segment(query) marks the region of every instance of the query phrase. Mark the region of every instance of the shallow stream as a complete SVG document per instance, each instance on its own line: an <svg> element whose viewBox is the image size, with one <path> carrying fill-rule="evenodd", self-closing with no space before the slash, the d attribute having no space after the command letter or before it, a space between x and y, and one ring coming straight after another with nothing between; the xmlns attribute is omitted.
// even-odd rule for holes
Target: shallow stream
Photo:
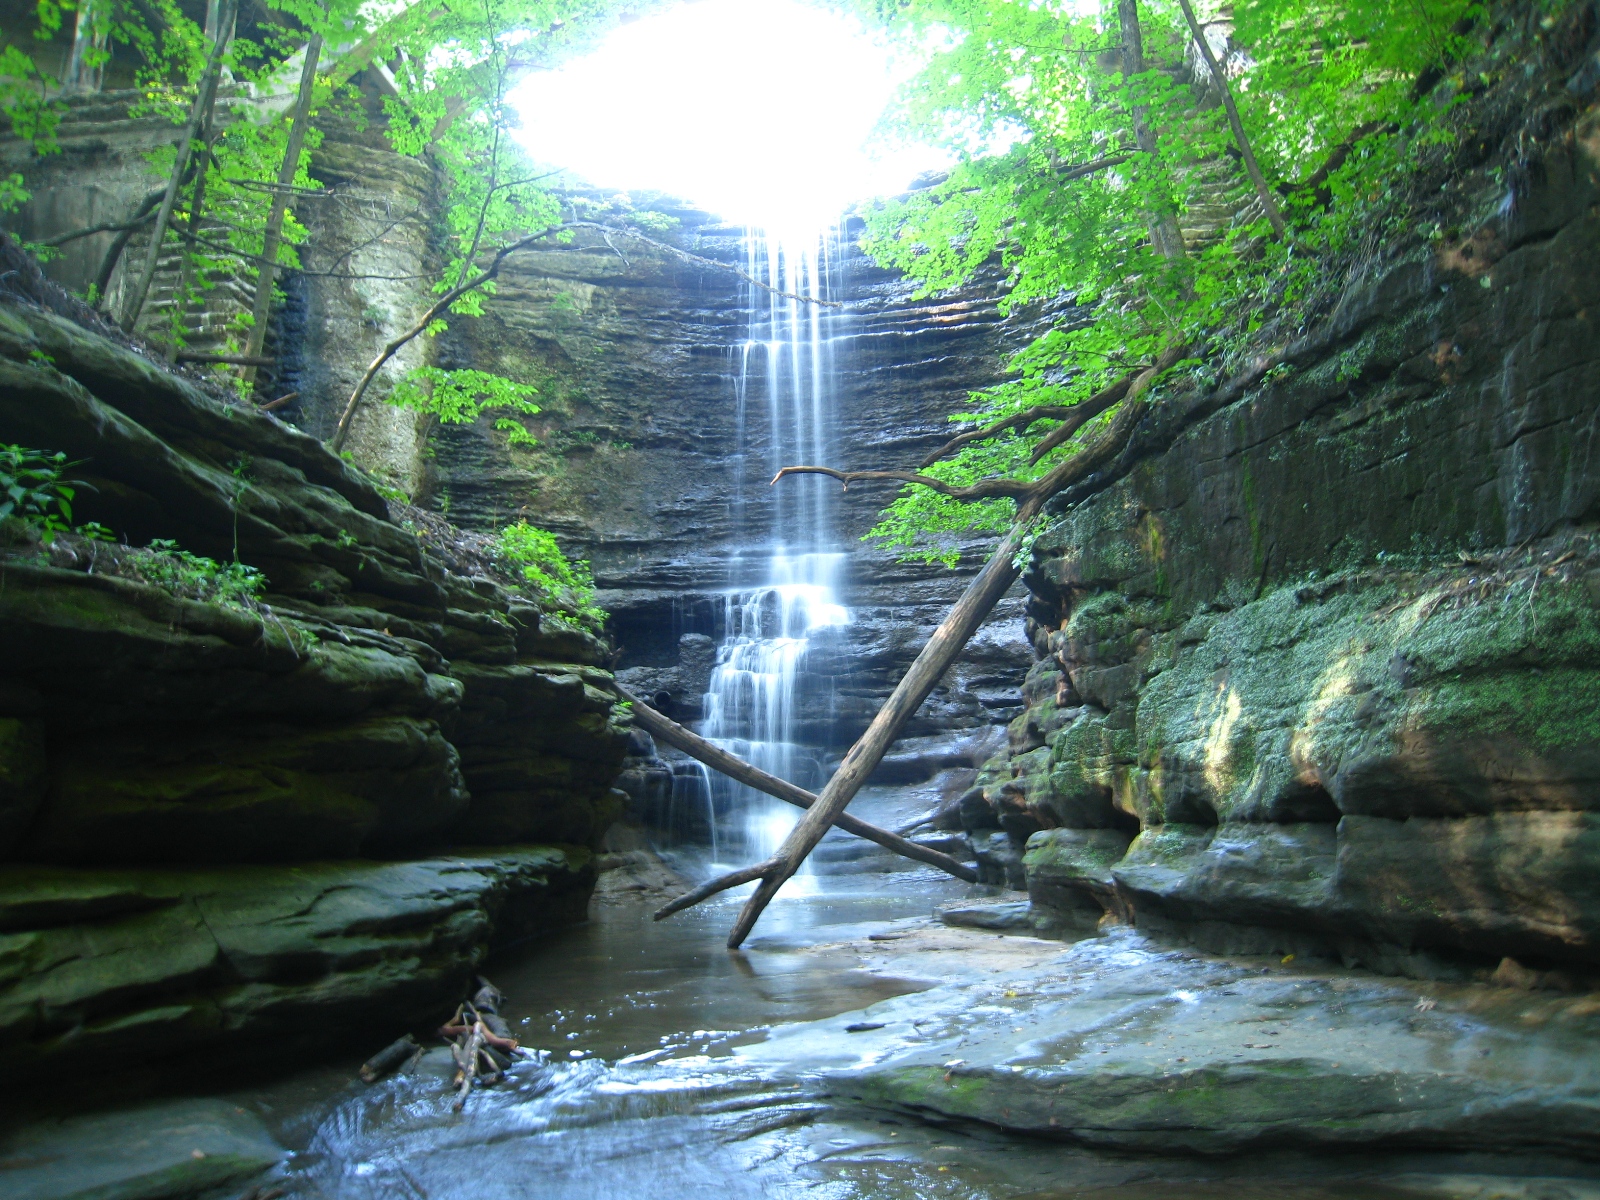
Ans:
<svg viewBox="0 0 1600 1200"><path fill-rule="evenodd" d="M823 1019L936 985L937 980L902 978L870 968L860 949L885 943L966 888L919 872L823 878L813 892L776 902L746 952L730 955L721 944L738 899L729 897L656 925L643 904L597 904L591 921L553 941L501 956L488 972L509 997L507 1015L536 1056L514 1068L505 1084L476 1091L461 1114L451 1112L448 1053L434 1049L410 1072L368 1088L351 1081L353 1063L333 1066L233 1098L261 1115L294 1153L282 1185L288 1196L313 1200L492 1200L498 1198L656 1200L702 1196L892 1200L1058 1200L1092 1196L1120 1200L1322 1200L1432 1196L1566 1200L1588 1193L1486 1183L1500 1168L1441 1156L1324 1158L1258 1153L1227 1160L1120 1156L1007 1137L977 1126L935 1126L830 1096L827 1081L804 1063L754 1063L738 1053L779 1024ZM1015 937L1015 951L1054 955L1055 947Z"/></svg>

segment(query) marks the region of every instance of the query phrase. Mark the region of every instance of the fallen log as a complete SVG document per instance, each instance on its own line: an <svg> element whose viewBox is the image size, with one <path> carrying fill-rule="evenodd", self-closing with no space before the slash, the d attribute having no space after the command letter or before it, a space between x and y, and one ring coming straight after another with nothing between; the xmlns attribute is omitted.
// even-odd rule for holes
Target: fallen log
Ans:
<svg viewBox="0 0 1600 1200"><path fill-rule="evenodd" d="M407 1060L421 1053L422 1048L408 1032L364 1063L359 1071L360 1079L369 1084L374 1083L401 1067Z"/></svg>
<svg viewBox="0 0 1600 1200"><path fill-rule="evenodd" d="M632 706L636 723L656 738L673 746L717 771L767 794L803 809L810 809L818 801L815 794L757 768L671 720L617 684L613 684L614 691ZM928 864L967 882L978 882L977 871L952 857L847 814L842 814L835 824L844 831L863 838L910 859ZM654 914L660 919L684 907L688 903L673 902Z"/></svg>
<svg viewBox="0 0 1600 1200"><path fill-rule="evenodd" d="M1036 509L1019 520L943 621L866 730L845 757L821 793L780 846L755 893L748 900L728 937L728 948L738 948L779 889L794 874L830 826L838 822L844 810L909 721L999 599L1021 575L1014 562Z"/></svg>

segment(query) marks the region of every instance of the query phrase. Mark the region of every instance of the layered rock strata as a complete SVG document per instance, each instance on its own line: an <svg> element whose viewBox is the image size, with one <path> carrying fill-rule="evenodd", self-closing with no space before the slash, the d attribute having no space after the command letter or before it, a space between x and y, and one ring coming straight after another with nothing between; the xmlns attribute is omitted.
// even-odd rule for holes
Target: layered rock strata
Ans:
<svg viewBox="0 0 1600 1200"><path fill-rule="evenodd" d="M186 598L183 579L146 579L117 566L132 550L75 538L13 545L0 565L0 864L7 901L4 936L18 965L3 988L0 1060L21 1070L80 1063L113 1044L125 1062L166 1054L193 1031L248 1049L286 1035L289 1009L317 1036L331 1037L364 1003L391 1021L445 1000L493 939L556 926L578 914L592 879L590 855L617 807L610 787L626 747L625 719L604 688L603 644L481 572L426 523L396 523L371 483L311 438L151 363L134 348L45 308L16 301L0 306L0 441L66 454L79 487L74 521L96 521L133 546L166 537L190 553L258 568L267 580L262 602L229 605ZM63 297L36 283L34 297L91 323ZM440 858L458 845L519 847Z"/></svg>
<svg viewBox="0 0 1600 1200"><path fill-rule="evenodd" d="M699 642L680 658L681 637L721 638L727 588L759 581L774 499L761 398L739 400L737 383L749 288L730 268L745 265L744 232L667 197L639 195L629 204L573 191L568 215L591 224L511 257L482 318L457 318L442 339L415 341L390 363L358 416L349 445L359 463L387 483L470 528L489 529L524 515L557 530L569 550L592 561L629 683L652 695L667 690L685 719L695 719L704 685ZM297 205L309 236L299 255L308 272L286 277L287 304L275 315L267 348L276 365L262 373L263 396L289 396L279 414L320 437L330 433L357 376L387 340L410 325L429 302L430 272L439 265L429 232L441 199L431 161L393 152L375 96L364 97L364 113L326 118L308 169L324 188ZM1001 314L999 278L938 299L918 300L904 280L874 267L850 243L851 226L838 247L833 286L847 304L835 346L839 463L847 468L908 465L947 436L946 418L971 392L1001 379L1007 354L1026 342L1044 313ZM974 539L960 569L904 564L858 543L890 492L878 487L843 495L840 530L855 624L817 643L800 670L800 736L823 756L853 740L977 565L984 546ZM172 135L164 124L126 120L131 94L109 93L70 105L62 126L63 155L36 159L19 142L6 149L37 195L22 217L28 235L43 238L124 215L158 179L147 173L143 156ZM512 444L491 418L470 427L434 427L382 402L402 374L424 362L497 371L538 387L542 414L523 422L538 444ZM1015 681L1029 662L1016 598L1004 605L982 647L953 669L910 733L918 737L1003 722L1017 711ZM49 271L70 287L86 287L109 233L80 241ZM229 286L194 317L197 347L226 321ZM635 207L669 215L677 227L647 237L627 232ZM834 488L831 482L806 478L784 486Z"/></svg>
<svg viewBox="0 0 1600 1200"><path fill-rule="evenodd" d="M1592 265L1600 256L1600 119L1591 108L1498 210L1491 171L1465 181L1472 209L1495 214L1373 266L1281 369L1056 522L1037 542L1029 572L1031 637L1043 660L1028 675L1028 708L951 823L1003 829L1037 905L1081 927L1109 915L1222 949L1334 954L1384 970L1439 976L1500 973L1570 986L1600 967L1600 893L1595 887L1600 775L1592 742L1600 685L1600 561L1592 539L1600 480L1593 458L1600 300Z"/></svg>

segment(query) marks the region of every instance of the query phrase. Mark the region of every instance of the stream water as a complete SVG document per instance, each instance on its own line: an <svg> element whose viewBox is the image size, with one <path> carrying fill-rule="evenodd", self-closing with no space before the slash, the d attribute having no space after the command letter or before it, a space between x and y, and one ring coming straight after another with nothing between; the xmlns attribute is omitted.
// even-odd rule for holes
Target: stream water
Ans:
<svg viewBox="0 0 1600 1200"><path fill-rule="evenodd" d="M910 873L823 879L809 897L781 897L744 953L729 954L720 943L738 900L722 899L656 925L644 906L598 906L590 923L544 944L502 956L489 971L510 998L509 1015L535 1056L514 1067L504 1085L475 1092L462 1114L452 1112L448 1053L432 1050L412 1071L368 1088L352 1080L354 1063L337 1065L233 1098L263 1116L295 1154L280 1185L294 1200L650 1200L818 1197L836 1200L1385 1200L1431 1195L1540 1197L1544 1193L1447 1191L1398 1185L1397 1176L1441 1171L1439 1160L1347 1156L1321 1160L1267 1151L1227 1160L1117 1156L1061 1144L1013 1139L977 1126L926 1124L842 1098L808 1062L768 1063L740 1056L780 1023L820 1019L935 985L933 980L900 978L866 969L856 948L875 932L881 939L966 889L937 875Z"/></svg>
<svg viewBox="0 0 1600 1200"><path fill-rule="evenodd" d="M968 886L837 834L768 909L744 951L728 953L722 943L745 888L656 924L648 915L656 900L596 902L589 921L548 941L502 952L485 970L509 998L504 1012L529 1055L453 1112L450 1053L437 1044L409 1069L370 1087L355 1081L355 1067L374 1049L221 1099L260 1118L292 1155L274 1187L291 1200L679 1200L810 1197L838 1200L1385 1200L1429 1196L1571 1200L1569 1193L1499 1192L1396 1182L1443 1179L1468 1162L1352 1155L1324 1160L1269 1151L1227 1159L1113 1155L1063 1143L1014 1139L977 1124L931 1123L849 1098L821 1059L808 1061L804 1038L769 1037L777 1027L828 1019L900 996L927 1005L953 974L1004 971L997 935L974 935L961 960L874 954L927 920L939 903L972 896ZM825 775L827 696L805 694L807 655L851 623L833 481L804 477L761 498L740 497L751 533L726 593L724 630L704 703L704 734L772 773L815 789ZM746 337L734 350L740 461L759 442L769 474L785 464L834 462L835 353L846 344L840 312L799 298L828 299L836 260L829 237L751 237L747 272L773 289L751 288ZM673 803L696 808L707 842L678 857L704 871L767 857L792 826L796 810L699 768L679 773ZM885 826L900 826L933 807L942 783L866 788L851 811ZM1047 970L1065 948L1023 937L1035 966ZM885 1028L862 1020L858 1032Z"/></svg>

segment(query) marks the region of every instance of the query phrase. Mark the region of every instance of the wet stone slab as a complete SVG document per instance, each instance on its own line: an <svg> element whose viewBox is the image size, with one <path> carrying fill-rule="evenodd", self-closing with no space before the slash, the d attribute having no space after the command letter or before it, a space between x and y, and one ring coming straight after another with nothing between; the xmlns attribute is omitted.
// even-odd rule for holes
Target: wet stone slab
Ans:
<svg viewBox="0 0 1600 1200"><path fill-rule="evenodd" d="M774 1030L766 1042L737 1052L748 1065L819 1073L836 1092L871 1106L932 1118L976 1121L1009 1131L1131 1151L1227 1153L1265 1146L1316 1148L1362 1145L1507 1152L1538 1150L1592 1158L1600 1148L1600 999L1384 979L1356 972L1300 970L1293 964L1221 960L1161 947L1128 930L1118 930L1018 964L1016 959L987 971L974 964L942 986L829 1020ZM887 952L915 961L920 933L909 929ZM1020 943L1034 940L944 929L937 934Z"/></svg>
<svg viewBox="0 0 1600 1200"><path fill-rule="evenodd" d="M222 1194L235 1195L284 1161L289 1155L247 1109L218 1099L170 1101L130 1110L32 1124L0 1139L0 1192L10 1200L164 1200Z"/></svg>

